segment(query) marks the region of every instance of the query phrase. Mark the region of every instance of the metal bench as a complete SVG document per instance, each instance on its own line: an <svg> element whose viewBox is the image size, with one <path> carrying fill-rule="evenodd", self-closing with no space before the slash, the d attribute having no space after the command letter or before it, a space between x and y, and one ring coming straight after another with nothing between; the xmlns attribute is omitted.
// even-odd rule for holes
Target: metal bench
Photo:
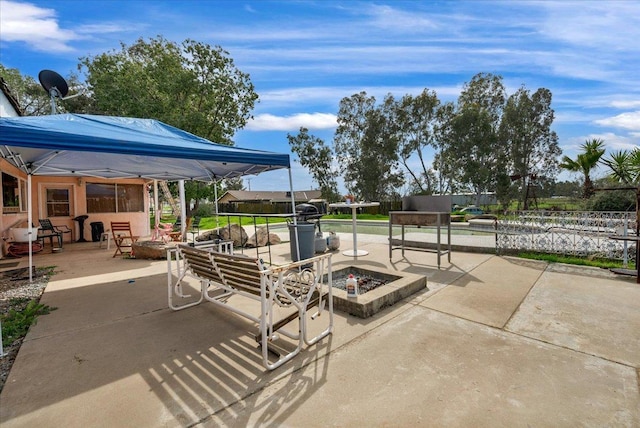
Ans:
<svg viewBox="0 0 640 428"><path fill-rule="evenodd" d="M331 259L331 253L277 267L266 267L260 259L226 253L180 244L167 250L168 276L168 303L171 310L179 310L194 306L206 300L258 323L259 329L254 339L261 345L263 364L268 370L273 370L291 359L300 352L304 345L313 345L333 331L333 313ZM276 361L270 361L269 354L276 332L297 342L294 349L284 355L279 355ZM243 296L260 302L260 310L257 316L234 307L228 298L233 295ZM195 301L193 297L186 303L175 305L175 298L186 299L192 296L183 293L182 282L188 275L200 281L200 295ZM308 338L307 322L322 315L328 302L328 320L326 328L314 337ZM292 313L274 321L277 308L293 309ZM294 331L284 328L294 320L298 320L298 328ZM315 306L319 307L314 314L309 315L308 310ZM172 266L175 261L177 277L174 278Z"/></svg>

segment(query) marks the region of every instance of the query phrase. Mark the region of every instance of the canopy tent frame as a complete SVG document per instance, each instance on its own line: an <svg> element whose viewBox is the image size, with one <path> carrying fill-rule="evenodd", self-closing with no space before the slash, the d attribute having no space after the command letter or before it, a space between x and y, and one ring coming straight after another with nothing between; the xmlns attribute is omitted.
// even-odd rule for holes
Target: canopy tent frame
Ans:
<svg viewBox="0 0 640 428"><path fill-rule="evenodd" d="M182 217L186 215L186 205L184 199L184 180L194 180L210 182L285 168L289 169L289 182L291 193L292 213L295 214L295 202L289 155L217 144L182 130L152 119L76 114L57 114L59 115L0 118L0 156L27 174L27 202L29 238L33 235L32 220L31 176L55 176L90 177L110 179L139 178L180 182ZM32 279L32 252L29 248L30 282Z"/></svg>

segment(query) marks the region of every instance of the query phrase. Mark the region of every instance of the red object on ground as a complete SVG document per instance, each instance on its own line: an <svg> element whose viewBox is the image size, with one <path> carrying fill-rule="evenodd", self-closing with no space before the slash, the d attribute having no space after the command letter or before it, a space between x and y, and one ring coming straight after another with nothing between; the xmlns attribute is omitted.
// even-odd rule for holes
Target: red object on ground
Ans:
<svg viewBox="0 0 640 428"><path fill-rule="evenodd" d="M29 243L25 242L14 242L9 245L8 250L8 254L15 257L20 257L29 253ZM42 251L43 247L41 243L36 241L31 243L32 247L32 252L35 253Z"/></svg>

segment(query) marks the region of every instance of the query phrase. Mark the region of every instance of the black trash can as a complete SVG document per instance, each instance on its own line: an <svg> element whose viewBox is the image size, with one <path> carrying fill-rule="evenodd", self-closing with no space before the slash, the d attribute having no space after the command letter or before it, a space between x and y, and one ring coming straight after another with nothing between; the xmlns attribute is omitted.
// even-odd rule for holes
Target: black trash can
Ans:
<svg viewBox="0 0 640 428"><path fill-rule="evenodd" d="M104 227L103 222L90 222L91 230L92 241L96 242L100 241L101 236L104 232Z"/></svg>
<svg viewBox="0 0 640 428"><path fill-rule="evenodd" d="M290 248L292 261L304 260L313 257L315 252L315 224L311 223L299 223L296 225L292 224L288 224L290 237ZM298 259L298 254L296 246L296 234L298 238L299 252L300 256Z"/></svg>

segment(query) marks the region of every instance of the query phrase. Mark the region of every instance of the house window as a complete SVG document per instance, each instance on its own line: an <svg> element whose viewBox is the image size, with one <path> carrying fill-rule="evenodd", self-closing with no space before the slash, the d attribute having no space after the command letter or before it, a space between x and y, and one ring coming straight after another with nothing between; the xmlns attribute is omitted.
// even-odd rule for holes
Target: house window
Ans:
<svg viewBox="0 0 640 428"><path fill-rule="evenodd" d="M95 183L86 183L86 191L87 213L94 213L134 212L144 212L144 207L143 186L134 184L117 184Z"/></svg>
<svg viewBox="0 0 640 428"><path fill-rule="evenodd" d="M70 193L69 189L64 189L48 188L46 191L46 205L47 217L55 217L70 216L71 209L70 204Z"/></svg>
<svg viewBox="0 0 640 428"><path fill-rule="evenodd" d="M2 174L2 189L3 209L3 213L11 213L26 212L26 185L24 181L4 172Z"/></svg>

